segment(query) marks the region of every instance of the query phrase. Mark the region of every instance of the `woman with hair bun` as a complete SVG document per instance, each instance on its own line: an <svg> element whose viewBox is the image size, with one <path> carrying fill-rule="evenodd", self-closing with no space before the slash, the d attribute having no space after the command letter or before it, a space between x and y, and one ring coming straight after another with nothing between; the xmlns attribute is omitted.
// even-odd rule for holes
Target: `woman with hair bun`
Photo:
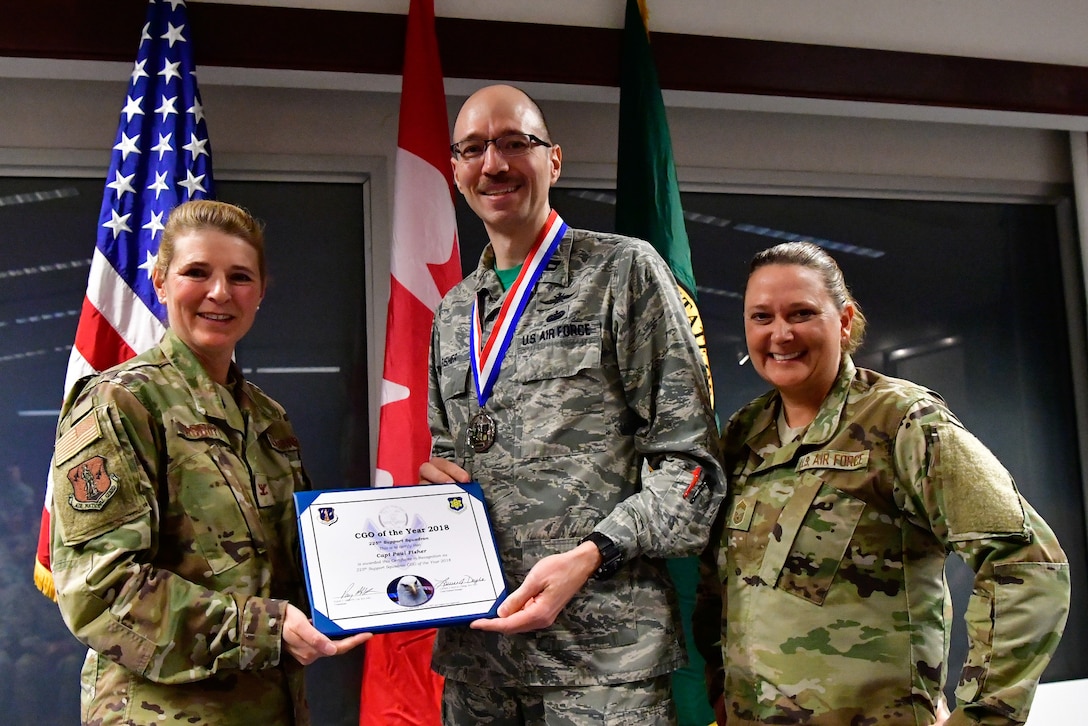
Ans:
<svg viewBox="0 0 1088 726"><path fill-rule="evenodd" d="M865 321L833 258L812 243L790 242L762 251L751 263L744 300L744 329L752 366L774 388L733 415L723 437L730 498L722 508L703 559L703 575L694 622L697 644L707 661L708 692L720 725L803 724L810 726L1024 724L1035 688L1062 634L1069 606L1069 568L1053 532L1018 492L1012 477L989 450L961 425L937 394L913 383L854 366L851 356L861 342ZM974 588L966 610L969 651L956 691L957 703L950 714L944 699L952 605L944 575L945 561L954 552L975 571Z"/></svg>
<svg viewBox="0 0 1088 726"><path fill-rule="evenodd" d="M308 608L300 561L293 493L311 488L300 459L299 443L283 408L246 379L234 361L235 347L252 326L267 285L262 227L243 209L221 202L200 200L178 205L169 216L151 277L170 324L161 342L140 356L76 384L63 405L53 460L52 567L61 614L72 633L89 648L81 676L81 723L102 726L161 723L230 726L309 724L302 667L320 657L344 653L370 637L365 633L334 642L315 629L304 612Z"/></svg>

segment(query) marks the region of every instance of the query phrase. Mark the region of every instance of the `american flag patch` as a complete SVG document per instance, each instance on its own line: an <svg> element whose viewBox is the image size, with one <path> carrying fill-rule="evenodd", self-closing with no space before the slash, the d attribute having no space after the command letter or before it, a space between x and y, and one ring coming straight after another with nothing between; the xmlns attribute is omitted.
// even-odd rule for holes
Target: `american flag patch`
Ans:
<svg viewBox="0 0 1088 726"><path fill-rule="evenodd" d="M89 415L85 416L60 438L55 446L54 461L58 466L82 450L91 443L99 439L102 435L97 417L93 412Z"/></svg>

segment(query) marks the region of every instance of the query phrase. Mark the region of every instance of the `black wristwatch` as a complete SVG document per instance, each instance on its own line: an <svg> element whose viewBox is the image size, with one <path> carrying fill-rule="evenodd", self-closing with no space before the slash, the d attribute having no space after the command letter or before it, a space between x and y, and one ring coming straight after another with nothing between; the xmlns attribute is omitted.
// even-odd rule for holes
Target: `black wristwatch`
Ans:
<svg viewBox="0 0 1088 726"><path fill-rule="evenodd" d="M593 531L581 540L580 544L586 542L592 542L598 549L602 558L602 562L594 574L593 578L603 580L612 576L622 565L625 559L623 551L606 535Z"/></svg>

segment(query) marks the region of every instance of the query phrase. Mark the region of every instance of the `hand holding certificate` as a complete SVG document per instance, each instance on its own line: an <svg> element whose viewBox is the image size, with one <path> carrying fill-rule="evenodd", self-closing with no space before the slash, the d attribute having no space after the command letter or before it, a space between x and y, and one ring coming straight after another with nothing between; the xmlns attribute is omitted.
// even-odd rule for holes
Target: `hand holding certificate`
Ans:
<svg viewBox="0 0 1088 726"><path fill-rule="evenodd" d="M301 492L295 494L304 567L316 628L330 636L360 631L381 632L461 624L493 615L506 595L504 577L481 488L474 482L465 484L435 484L385 488Z"/></svg>

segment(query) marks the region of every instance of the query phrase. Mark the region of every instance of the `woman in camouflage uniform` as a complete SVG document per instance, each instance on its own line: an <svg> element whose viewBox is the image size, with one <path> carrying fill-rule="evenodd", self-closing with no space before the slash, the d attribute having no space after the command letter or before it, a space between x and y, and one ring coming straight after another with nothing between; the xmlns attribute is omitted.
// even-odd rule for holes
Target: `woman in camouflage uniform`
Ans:
<svg viewBox="0 0 1088 726"><path fill-rule="evenodd" d="M761 252L752 262L744 302L745 337L755 370L775 388L734 414L725 433L725 461L731 500L722 509L704 559L704 576L695 618L696 639L708 663L708 690L721 725L764 724L852 725L1019 724L1026 720L1035 687L1061 636L1069 606L1069 567L1051 529L1023 498L999 461L955 418L938 395L912 383L855 367L849 354L860 344L865 321L833 258L810 243L786 243ZM945 559L953 551L975 571L974 589L966 612L970 650L956 690L958 706L949 714L942 695L946 676L951 603L944 577Z"/></svg>
<svg viewBox="0 0 1088 726"><path fill-rule="evenodd" d="M344 652L369 636L361 635L335 643L316 631L300 608L306 603L298 554L293 493L310 486L300 461L298 442L282 407L245 379L233 361L235 344L249 331L266 288L263 234L259 224L243 210L221 202L197 201L177 206L167 223L153 272L154 288L168 315L169 329L160 344L134 359L76 385L63 406L53 462L52 559L59 606L71 632L89 647L81 678L82 723L102 724L174 723L232 725L308 724L301 667L321 656Z"/></svg>

